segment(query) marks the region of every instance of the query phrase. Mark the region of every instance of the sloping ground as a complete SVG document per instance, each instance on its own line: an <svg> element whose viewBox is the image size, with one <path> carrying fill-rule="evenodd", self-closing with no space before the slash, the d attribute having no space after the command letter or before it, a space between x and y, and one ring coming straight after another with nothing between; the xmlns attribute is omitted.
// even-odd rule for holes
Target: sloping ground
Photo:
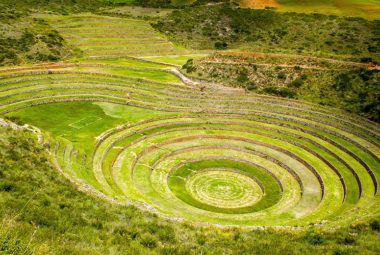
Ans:
<svg viewBox="0 0 380 255"><path fill-rule="evenodd" d="M360 17L371 20L380 19L380 5L379 1L375 0L305 0L241 0L232 2L238 2L242 7L258 9L262 9L268 7L275 8L279 11L284 12L315 13L331 15ZM173 0L173 4L181 5L193 3L195 1L183 0Z"/></svg>
<svg viewBox="0 0 380 255"><path fill-rule="evenodd" d="M12 112L32 106L59 102L90 101L129 105L163 111L172 111L171 116L160 115L151 119L147 117L132 123L127 119L120 125L98 135L90 154L82 152L66 141L53 139L49 143L51 150L66 173L90 187L88 189L118 203L132 203L141 208L159 213L165 217L203 222L249 226L255 225L274 226L319 224L329 222L333 226L378 213L378 184L380 164L380 132L378 124L328 108L302 102L257 95L247 95L243 92L206 86L196 82L184 84L169 69L141 68L98 63L88 64L42 66L1 70L1 113L12 117ZM95 117L80 119L70 125L78 130L100 120Z"/></svg>
<svg viewBox="0 0 380 255"><path fill-rule="evenodd" d="M252 8L257 8L274 7L279 7L279 5L278 1L274 0L241 0L240 3L242 6Z"/></svg>
<svg viewBox="0 0 380 255"><path fill-rule="evenodd" d="M256 93L263 93L304 100L343 109L363 116L374 121L380 122L379 103L378 80L380 76L380 66L373 63L361 63L320 58L309 56L278 54L268 54L248 52L224 52L213 54L198 60L189 61L184 67L184 72L195 77L200 77L222 83L227 86L235 87L239 86Z"/></svg>
<svg viewBox="0 0 380 255"><path fill-rule="evenodd" d="M377 255L379 248L379 220L363 222L335 231L308 230L304 231L283 231L264 230L256 231L233 228L227 229L219 229L211 226L206 228L196 227L190 224L180 224L166 221L152 214L142 212L133 207L113 205L79 191L64 178L55 171L43 146L37 145L32 133L8 130L0 127L0 192L1 196L0 225L0 249L2 254L44 255L49 254L75 254L80 255L112 253L117 254L151 255L158 254L223 254L227 255L242 254L254 251L258 253L269 253L273 255L280 255L290 253L296 255L313 254L317 255L350 253ZM62 110L62 104L49 104L43 108L55 107ZM72 107L81 108L87 103L72 103Z"/></svg>
<svg viewBox="0 0 380 255"><path fill-rule="evenodd" d="M185 54L190 53L185 50L178 49L163 36L155 31L148 22L135 19L124 19L109 17L99 16L88 14L88 15L44 17L57 29L68 42L77 47L85 53L86 57L93 58L107 58L127 56L157 56L168 55Z"/></svg>
<svg viewBox="0 0 380 255"><path fill-rule="evenodd" d="M161 49L155 43L167 43L158 35L152 34L146 22L94 16L49 17L65 37L87 53L86 60L76 63L60 63L0 69L0 115L39 126L44 132L44 143L56 160L61 171L88 193L118 204L133 205L171 219L220 225L297 227L313 224L334 227L379 214L380 142L380 125L342 111L305 102L246 93L242 90L222 87L216 84L192 80L182 74L172 65L152 61L152 59L164 59L183 52L167 45ZM158 56L147 61L129 56L134 54L147 56L154 53Z"/></svg>
<svg viewBox="0 0 380 255"><path fill-rule="evenodd" d="M311 0L304 1L296 0L278 0L279 6L279 11L290 11L308 13L316 13L329 14L341 16L357 16L372 20L376 19L380 19L380 5L379 1L375 0L329 0L331 1Z"/></svg>

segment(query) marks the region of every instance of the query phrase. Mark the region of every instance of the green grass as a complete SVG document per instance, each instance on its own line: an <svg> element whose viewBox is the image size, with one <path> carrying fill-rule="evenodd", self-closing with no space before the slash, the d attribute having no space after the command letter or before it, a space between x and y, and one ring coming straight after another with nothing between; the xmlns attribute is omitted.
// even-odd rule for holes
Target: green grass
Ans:
<svg viewBox="0 0 380 255"><path fill-rule="evenodd" d="M96 141L95 138L103 132L113 127L126 122L131 122L131 123L161 115L167 115L167 113L128 106L118 105L107 103L75 102L70 103L57 103L31 107L8 114L7 117L16 118L23 122L39 127L50 134L55 138L63 138L67 140L76 147L90 153ZM83 120L85 121L78 131L77 123L81 124ZM90 118L97 121L90 122L86 121Z"/></svg>
<svg viewBox="0 0 380 255"><path fill-rule="evenodd" d="M141 158L142 162L136 165L136 170L132 171L127 168L129 167L118 169L119 167L114 169L110 168L108 169L109 173L104 173L106 178L112 187L120 187L121 192L116 190L114 191L129 194L137 199L142 199L150 203L158 199L161 199L159 194L155 194L153 190L149 191L148 186L150 185L148 181L144 181L145 178L149 178L151 172L147 166L151 165L155 165L155 161L164 156L168 152L182 149L179 145L163 147L158 144L166 140L170 140L177 136L173 134L180 134L179 131L168 136L161 135L154 138L154 133L146 131L142 134L135 136L135 139L146 137L142 142L142 144L136 144L131 147L127 151L123 151L124 156L135 153L141 153L144 148L144 145L151 145L155 144L160 150L148 157ZM311 164L318 168L324 181L326 194L331 192L330 189L335 189L333 184L337 181L332 178L325 175L324 171L327 171L327 167L323 172L322 169L321 163L317 163L316 159L314 159L307 153L298 150L294 148L287 147L287 150L291 151L296 154L305 159ZM162 171L167 171L172 168L168 165L164 165L164 168L157 167L156 173L152 173L152 179L157 178L161 178L158 174ZM353 192L354 193L347 193L347 201L352 204L356 202L357 193ZM201 156L206 156L208 155L206 151L199 151L203 154L195 154L191 153L186 157L197 158ZM128 142L123 143L119 142L115 144L115 148L120 146L122 147L129 143L133 144L131 139L128 138ZM326 201L334 201L326 196L325 199L326 200L325 206L329 206L332 211L332 204ZM268 141L269 144L273 144L270 140L256 136L254 140ZM309 209L312 202L312 200L307 199L306 191L304 197ZM353 181L353 177L351 177L345 173L345 180L349 183ZM177 157L173 162L182 162L186 158L181 158ZM165 134L164 130L156 128L155 132ZM315 151L324 156L323 152L316 148L311 147ZM106 147L99 148L99 153L106 152ZM133 157L123 163L127 165L131 164ZM109 141L116 140L120 140L115 136L111 136ZM345 210L350 207L349 203L345 209L336 207L336 210ZM154 190L163 190L161 186L156 186ZM187 131L185 136L190 136L194 133ZM210 134L219 134L219 130L214 132L206 132ZM337 162L330 158L329 161L333 164L337 164ZM224 157L229 154L225 154L220 152L219 156ZM206 140L201 144L204 146L208 144ZM111 153L110 158L115 157L115 153ZM189 142L188 146L194 146L195 144ZM307 180L308 178L302 176L301 180ZM124 130L120 135L120 137L124 137ZM132 179L129 178L130 174L135 175ZM228 142L232 146L235 144L231 141ZM305 184L305 187L310 187L310 184ZM250 135L245 134L244 137L250 137ZM164 204L155 204L159 207ZM200 220L203 216L197 216ZM152 135L152 140L148 139ZM211 220L207 217L203 219ZM350 185L349 190L353 189ZM281 143L277 142L276 144L280 145ZM269 150L264 152L268 154ZM220 141L218 144L223 145ZM106 158L105 162L109 162ZM269 168L273 169L273 165ZM225 134L226 130L222 133ZM322 210L323 206L319 209ZM171 199L165 198L171 201ZM166 212L168 211L164 210L162 211ZM314 217L318 214L314 214ZM237 146L242 146L241 144ZM311 146L306 144L305 144L307 146ZM131 186L135 185L135 187Z"/></svg>
<svg viewBox="0 0 380 255"><path fill-rule="evenodd" d="M172 65L181 65L189 59L204 56L202 51L185 50L168 42L165 37L152 29L147 21L103 16L86 13L79 15L42 15L73 45L84 52L74 65L68 62L1 70L0 91L0 110L7 119L36 126L42 130L43 141L36 147L29 135L5 131L7 135L0 135L0 184L1 202L0 213L5 227L1 228L0 245L16 249L12 242L19 239L22 249L48 254L50 245L60 254L84 253L151 254L241 254L257 250L261 254L260 233L266 238L265 253L319 254L364 251L369 254L376 252L378 236L373 233L380 228L369 221L378 218L380 195L376 193L380 176L380 133L378 124L338 110L305 102L248 93L200 83L185 83L173 72L167 69ZM237 10L217 5L171 12L169 18L155 25L169 35L178 31L190 44L195 40L205 48L209 46L224 47L222 42L230 40L243 50L242 42L260 42L272 47L277 37L284 37L282 26L290 26L293 34L309 25L319 27L325 36L330 29L349 24L355 27L360 39L356 44L361 50L370 34L357 28L372 26L375 22L318 15L284 14L268 11ZM65 180L59 185L52 181L59 177L49 161L56 162L65 176L85 194L77 193ZM29 169L53 174L55 179L46 174L40 186L34 184L34 179L17 173L29 168L28 174L38 176ZM340 55L352 46L344 44L340 49L322 46L323 53ZM26 215L13 225L18 215L13 195L18 195ZM197 25L187 15L198 10L198 19L206 15L208 24ZM241 227L281 226L261 233ZM287 38L281 50L291 51L289 42L296 40ZM263 37L253 39L253 24ZM305 52L315 51L315 45L303 45ZM185 32L195 27L195 38ZM246 24L251 25L246 31L238 30ZM150 61L140 61L136 56L145 58ZM213 21L213 31L207 29ZM360 243L366 237L369 243ZM107 201L97 201L98 196ZM59 232L60 238L52 239ZM25 185L21 193L17 189Z"/></svg>
<svg viewBox="0 0 380 255"><path fill-rule="evenodd" d="M216 54L194 61L183 70L188 75L193 75L200 78L213 80L222 83L227 86L236 87L241 87L248 91L259 93L268 94L310 101L320 104L332 106L350 111L361 115L376 121L380 120L380 112L376 110L379 103L377 99L377 82L380 72L376 70L368 70L368 65L361 63L348 64L330 61L325 59L311 59L305 56L278 56L270 54L257 57L248 53L246 54L235 55L233 51L222 54Z"/></svg>
<svg viewBox="0 0 380 255"><path fill-rule="evenodd" d="M96 63L105 64L118 65L130 67L152 68L167 68L167 66L162 64L151 62L146 62L130 58L124 58L122 59L117 58L113 59L93 60L86 60L82 62L87 63Z"/></svg>
<svg viewBox="0 0 380 255"><path fill-rule="evenodd" d="M178 66L182 66L183 65L190 59L196 59L201 58L207 56L207 54L193 54L189 55L177 55L165 56L161 56L157 57L157 56L146 57L142 57L142 59L150 60L151 61L155 61L163 63L173 64Z"/></svg>
<svg viewBox="0 0 380 255"><path fill-rule="evenodd" d="M243 163L230 160L216 160L208 160L193 162L185 165L171 173L168 185L170 188L179 198L187 203L202 209L223 213L244 213L261 210L275 204L281 198L281 188L275 179L263 170ZM263 189L266 197L261 199L260 202L249 207L233 209L227 208L229 209L214 207L200 202L194 199L191 193L186 188L186 177L199 170L210 168L219 168L217 167L239 170L254 177L257 181L263 185Z"/></svg>
<svg viewBox="0 0 380 255"><path fill-rule="evenodd" d="M123 56L132 56L136 57L145 56L161 56L177 54L186 54L186 50L180 49L174 46L161 34L156 32L147 21L131 18L126 19L88 14L83 14L74 16L42 16L51 22L49 23L61 33L66 40L83 51L88 58L117 58ZM110 36L113 40L107 40Z"/></svg>
<svg viewBox="0 0 380 255"><path fill-rule="evenodd" d="M117 68L110 68L105 70L107 72L112 74L128 76L130 77L143 78L151 81L166 82L171 82L176 83L181 82L179 78L173 74L160 71L152 70L136 70Z"/></svg>
<svg viewBox="0 0 380 255"><path fill-rule="evenodd" d="M228 49L253 52L300 54L342 59L350 59L371 58L376 61L378 57L375 42L376 27L378 27L378 21L370 21L358 18L337 17L318 14L286 13L264 10L239 9L219 5L203 7L187 8L173 12L153 26L163 33L167 34L173 42L195 49L213 49L223 50Z"/></svg>
<svg viewBox="0 0 380 255"><path fill-rule="evenodd" d="M117 206L78 191L67 179L60 175L49 162L49 157L43 148L35 143L34 136L27 132L16 132L0 128L0 174L0 202L2 206L0 210L0 249L5 254L103 254L113 250L115 254L193 254L241 254L254 251L259 254L287 254L290 250L292 254L376 254L379 248L379 233L376 229L379 220L370 222L365 221L338 230L325 232L316 230L305 231L269 230L257 231L259 230L247 231L239 229L220 229L212 227L205 228L159 219L154 215L142 212L133 207Z"/></svg>
<svg viewBox="0 0 380 255"><path fill-rule="evenodd" d="M356 16L361 17L372 20L376 19L380 19L380 2L377 0L335 0L331 1L321 0L310 0L306 1L292 0L278 0L280 5L278 9L280 11L287 12L292 11L297 12L312 13L316 13L329 14L341 16Z"/></svg>

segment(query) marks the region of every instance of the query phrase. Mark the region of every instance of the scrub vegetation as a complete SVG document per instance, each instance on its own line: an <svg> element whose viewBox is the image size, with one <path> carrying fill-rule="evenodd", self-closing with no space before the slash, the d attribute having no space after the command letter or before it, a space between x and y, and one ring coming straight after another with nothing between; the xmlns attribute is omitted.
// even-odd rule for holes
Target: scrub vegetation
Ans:
<svg viewBox="0 0 380 255"><path fill-rule="evenodd" d="M257 10L241 8L242 2L216 1L95 1L90 6L87 1L30 0L14 3L4 0L0 20L0 191L0 254L346 254L377 254L380 249L380 219L379 202L380 158L378 21L318 14L286 13L279 11L286 3L279 1L275 7Z"/></svg>
<svg viewBox="0 0 380 255"><path fill-rule="evenodd" d="M319 14L282 13L271 10L264 10L242 9L223 4L222 5L191 7L175 11L153 26L160 31L167 34L172 40L186 46L198 49L210 48L223 49L237 49L258 52L287 53L305 54L363 61L371 59L378 61L379 44L378 40L380 20L371 21L360 18L353 18L330 16Z"/></svg>

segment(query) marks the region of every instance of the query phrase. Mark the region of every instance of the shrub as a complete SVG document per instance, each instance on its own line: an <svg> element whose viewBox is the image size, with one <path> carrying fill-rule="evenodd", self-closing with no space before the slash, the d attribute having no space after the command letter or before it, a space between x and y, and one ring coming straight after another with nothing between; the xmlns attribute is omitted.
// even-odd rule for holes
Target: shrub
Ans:
<svg viewBox="0 0 380 255"><path fill-rule="evenodd" d="M228 46L229 45L225 42L216 42L214 45L215 48L218 49L226 49Z"/></svg>
<svg viewBox="0 0 380 255"><path fill-rule="evenodd" d="M286 85L290 88L300 88L304 83L305 82L301 79L298 78L294 80L287 84L289 85Z"/></svg>
<svg viewBox="0 0 380 255"><path fill-rule="evenodd" d="M140 239L140 243L145 247L149 248L153 248L157 247L158 242L157 241L156 237L149 233L148 233L141 235Z"/></svg>
<svg viewBox="0 0 380 255"><path fill-rule="evenodd" d="M336 249L333 251L333 255L348 255L352 254L351 250L345 249Z"/></svg>
<svg viewBox="0 0 380 255"><path fill-rule="evenodd" d="M311 229L305 234L304 239L308 242L313 245L320 245L324 243L326 241L323 235L314 229Z"/></svg>
<svg viewBox="0 0 380 255"><path fill-rule="evenodd" d="M254 83L256 82L250 81L246 84L246 88L251 91L254 90L258 89L257 88L257 85Z"/></svg>
<svg viewBox="0 0 380 255"><path fill-rule="evenodd" d="M239 83L244 83L248 81L249 81L248 72L249 71L245 68L243 68L243 69L239 71L238 75L237 80Z"/></svg>
<svg viewBox="0 0 380 255"><path fill-rule="evenodd" d="M191 73L196 70L196 66L195 68L193 59L189 59L182 67L182 69L185 69L187 73Z"/></svg>
<svg viewBox="0 0 380 255"><path fill-rule="evenodd" d="M280 72L279 74L278 72L277 78L280 79L286 79L286 74L282 72Z"/></svg>
<svg viewBox="0 0 380 255"><path fill-rule="evenodd" d="M0 185L0 193L1 191L5 192L9 192L13 190L15 189L13 188L15 188L13 184L6 182L1 182Z"/></svg>
<svg viewBox="0 0 380 255"><path fill-rule="evenodd" d="M346 245L351 245L355 244L356 240L355 240L354 236L350 235L348 235L346 236L340 240L338 240L338 243Z"/></svg>
<svg viewBox="0 0 380 255"><path fill-rule="evenodd" d="M379 233L380 229L380 221L378 220L372 220L370 223L370 228L375 231L378 231Z"/></svg>
<svg viewBox="0 0 380 255"><path fill-rule="evenodd" d="M296 94L292 91L286 88L285 88L268 87L263 89L263 92L268 94L283 97L294 98Z"/></svg>

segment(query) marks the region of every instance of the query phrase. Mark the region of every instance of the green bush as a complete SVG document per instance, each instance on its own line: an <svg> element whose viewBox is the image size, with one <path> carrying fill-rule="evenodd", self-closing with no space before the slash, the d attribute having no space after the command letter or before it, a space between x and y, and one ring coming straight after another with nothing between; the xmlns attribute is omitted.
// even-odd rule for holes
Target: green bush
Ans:
<svg viewBox="0 0 380 255"><path fill-rule="evenodd" d="M267 87L263 89L263 92L268 94L282 97L293 98L296 96L296 93L292 91L287 88L268 87Z"/></svg>
<svg viewBox="0 0 380 255"><path fill-rule="evenodd" d="M306 241L313 245L320 245L325 243L326 241L325 237L320 233L316 230L315 229L311 229L306 233L304 237Z"/></svg>
<svg viewBox="0 0 380 255"><path fill-rule="evenodd" d="M372 230L377 231L379 232L380 230L380 220L372 220L370 223L370 227Z"/></svg>
<svg viewBox="0 0 380 255"><path fill-rule="evenodd" d="M225 42L215 42L214 46L216 50L217 49L222 50L222 49L226 49L228 46L229 45Z"/></svg>
<svg viewBox="0 0 380 255"><path fill-rule="evenodd" d="M144 234L142 234L140 238L140 243L145 247L149 248L153 248L157 247L158 243L156 237L148 233Z"/></svg>
<svg viewBox="0 0 380 255"><path fill-rule="evenodd" d="M289 85L286 85L290 88L300 88L304 83L303 79L300 79L298 78L294 80L287 84Z"/></svg>

